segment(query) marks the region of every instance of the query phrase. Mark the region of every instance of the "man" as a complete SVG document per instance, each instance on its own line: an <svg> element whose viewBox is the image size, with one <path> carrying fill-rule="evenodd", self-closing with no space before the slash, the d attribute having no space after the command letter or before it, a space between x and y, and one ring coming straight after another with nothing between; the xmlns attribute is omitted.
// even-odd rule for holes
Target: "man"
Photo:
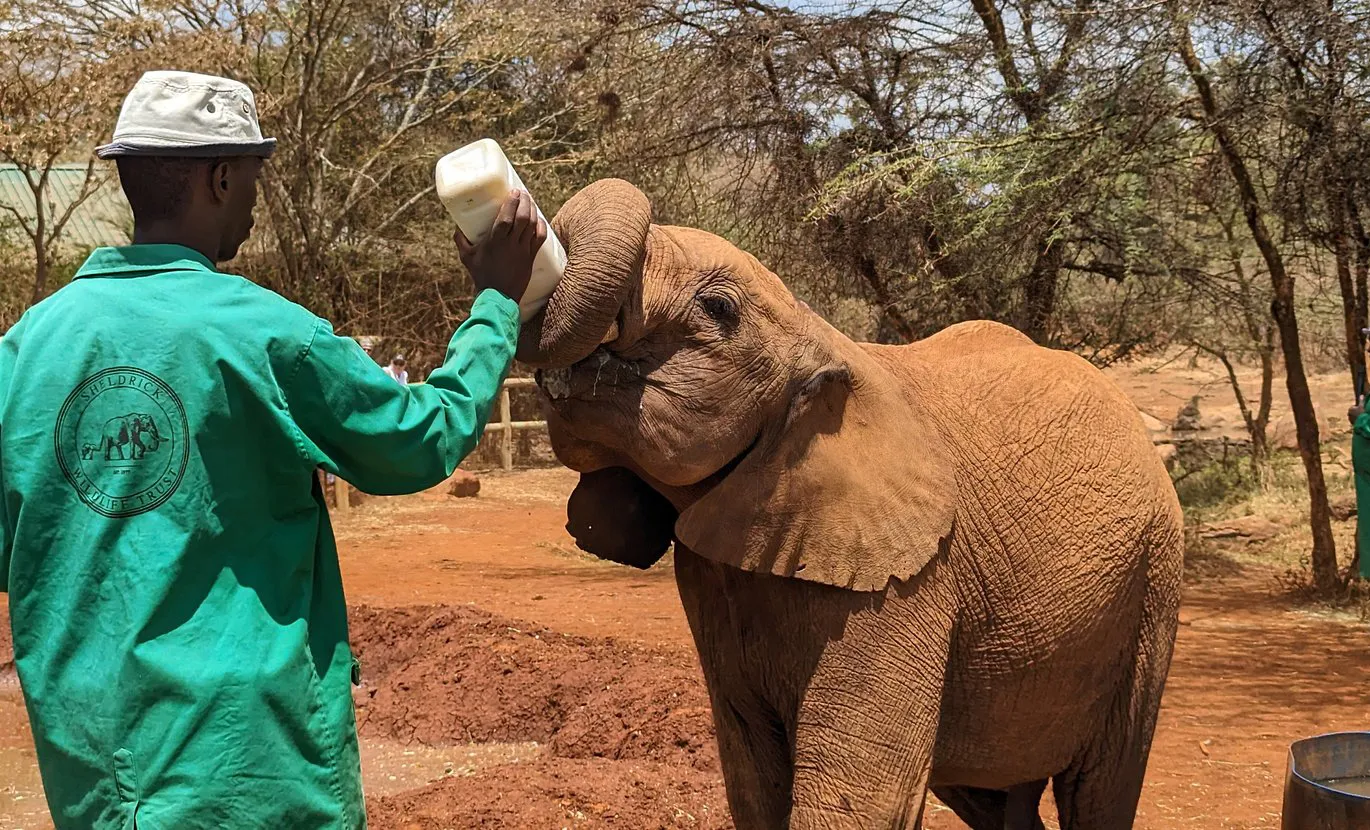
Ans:
<svg viewBox="0 0 1370 830"><path fill-rule="evenodd" d="M408 375L405 366L406 361L404 355L395 355L390 363L384 370L387 374L397 382L401 384L408 384Z"/></svg>
<svg viewBox="0 0 1370 830"><path fill-rule="evenodd" d="M1362 579L1370 580L1370 413L1366 412L1364 395L1367 391L1361 387L1357 392L1358 403L1347 412L1352 428L1351 450L1354 484L1357 507L1357 527L1355 545L1359 574ZM1365 342L1366 335L1370 333L1370 329L1362 329L1362 340L1366 350L1366 358L1370 361L1370 343Z"/></svg>
<svg viewBox="0 0 1370 830"><path fill-rule="evenodd" d="M454 334L444 364L420 387L397 386L352 340L336 336L326 322L263 288L216 270L250 235L259 172L275 141L262 138L251 91L234 81L185 73L153 72L143 76L126 99L105 158L114 158L136 222L132 246L95 250L71 284L29 311L0 344L0 587L9 591L15 652L53 820L58 828L355 828L365 824L351 691L359 672L348 646L344 598L333 536L314 471L320 466L375 494L408 493L440 483L476 444L515 349L520 298L545 232L526 194L510 194L486 243L458 242L478 291L469 319Z"/></svg>

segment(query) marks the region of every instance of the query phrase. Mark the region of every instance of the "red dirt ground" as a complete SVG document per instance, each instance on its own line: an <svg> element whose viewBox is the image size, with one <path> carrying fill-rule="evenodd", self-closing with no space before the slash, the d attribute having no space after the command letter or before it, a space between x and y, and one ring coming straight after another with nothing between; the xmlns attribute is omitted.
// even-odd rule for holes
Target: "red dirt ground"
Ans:
<svg viewBox="0 0 1370 830"><path fill-rule="evenodd" d="M563 500L574 479L562 470L487 476L479 499L453 500L433 495L372 501L338 521L341 552L364 682L356 695L364 745L382 748L364 760L372 827L382 830L505 828L730 828L709 725L707 699L668 565L645 573L593 561L578 553L563 530ZM1370 727L1370 652L1366 626L1291 608L1276 597L1272 573L1250 570L1188 585L1177 649L1137 825L1144 830L1277 828L1287 744L1308 734ZM4 752L31 754L20 708L0 701L0 775L5 774ZM418 773L401 774L393 759L427 752L485 758L456 767L450 759ZM0 779L0 827L35 827L17 802L7 803L7 783ZM932 830L963 827L945 808L930 802L926 825ZM0 665L8 658L7 643L0 642Z"/></svg>

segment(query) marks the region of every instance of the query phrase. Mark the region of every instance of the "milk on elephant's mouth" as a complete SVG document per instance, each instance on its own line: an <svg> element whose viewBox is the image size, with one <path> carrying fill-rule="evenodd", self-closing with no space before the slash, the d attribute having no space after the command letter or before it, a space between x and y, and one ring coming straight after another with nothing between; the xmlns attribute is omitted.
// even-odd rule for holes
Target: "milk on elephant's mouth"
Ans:
<svg viewBox="0 0 1370 830"><path fill-rule="evenodd" d="M584 359L570 367L538 370L535 375L535 382L553 403L574 398L585 400L610 395L622 388L627 383L633 385L640 383L643 377L643 372L637 363L623 360L601 347Z"/></svg>
<svg viewBox="0 0 1370 830"><path fill-rule="evenodd" d="M535 382L551 400L561 400L570 396L570 390L571 368L546 369L539 369L535 374Z"/></svg>

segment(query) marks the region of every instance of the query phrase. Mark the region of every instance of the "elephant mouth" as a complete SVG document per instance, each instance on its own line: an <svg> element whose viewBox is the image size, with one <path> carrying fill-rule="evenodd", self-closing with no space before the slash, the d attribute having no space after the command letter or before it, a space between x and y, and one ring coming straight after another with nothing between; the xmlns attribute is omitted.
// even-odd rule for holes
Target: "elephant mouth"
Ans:
<svg viewBox="0 0 1370 830"><path fill-rule="evenodd" d="M627 389L633 389L652 382L638 362L621 358L602 346L570 367L536 370L534 381L554 406L569 401L608 398Z"/></svg>

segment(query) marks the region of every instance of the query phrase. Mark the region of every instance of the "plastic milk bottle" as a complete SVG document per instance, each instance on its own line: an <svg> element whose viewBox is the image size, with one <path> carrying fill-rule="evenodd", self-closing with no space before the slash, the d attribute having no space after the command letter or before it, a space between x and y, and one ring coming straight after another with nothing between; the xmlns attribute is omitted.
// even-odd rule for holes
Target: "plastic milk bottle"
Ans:
<svg viewBox="0 0 1370 830"><path fill-rule="evenodd" d="M512 189L526 190L520 178L497 143L488 137L453 151L438 161L435 172L437 194L465 236L474 243L482 240L490 231L499 209ZM563 275L567 259L564 248L548 224L547 239L536 254L529 285L519 304L521 321L526 322L542 310ZM546 222L539 208L538 215Z"/></svg>

